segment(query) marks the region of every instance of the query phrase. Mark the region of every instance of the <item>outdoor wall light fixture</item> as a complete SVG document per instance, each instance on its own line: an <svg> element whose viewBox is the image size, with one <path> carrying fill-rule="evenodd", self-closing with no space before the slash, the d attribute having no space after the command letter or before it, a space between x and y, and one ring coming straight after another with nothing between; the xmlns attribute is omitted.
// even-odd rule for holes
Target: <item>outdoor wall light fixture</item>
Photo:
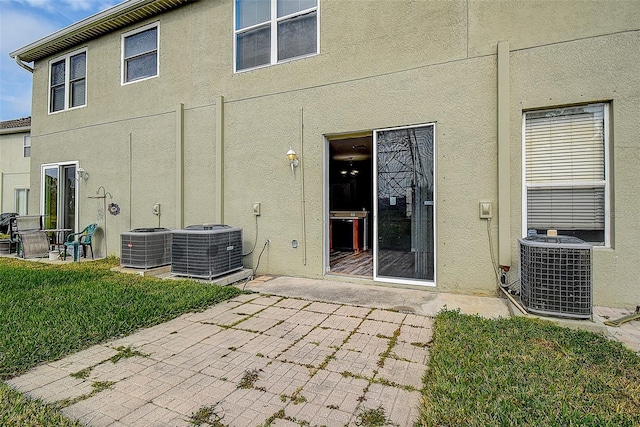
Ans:
<svg viewBox="0 0 640 427"><path fill-rule="evenodd" d="M82 179L87 180L89 176L88 172L81 168L78 168L77 171L77 175L79 179Z"/></svg>
<svg viewBox="0 0 640 427"><path fill-rule="evenodd" d="M295 168L299 166L299 160L297 159L297 155L294 150L290 147L286 154L288 159L289 160L292 172L293 172Z"/></svg>

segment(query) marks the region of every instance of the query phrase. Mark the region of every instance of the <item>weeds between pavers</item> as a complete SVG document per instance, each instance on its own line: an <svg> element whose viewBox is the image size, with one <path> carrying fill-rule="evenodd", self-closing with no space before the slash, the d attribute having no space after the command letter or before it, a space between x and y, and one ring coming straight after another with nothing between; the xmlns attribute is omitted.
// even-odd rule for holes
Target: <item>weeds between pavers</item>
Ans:
<svg viewBox="0 0 640 427"><path fill-rule="evenodd" d="M284 403L288 400L289 400L295 405L296 405L307 402L307 399L301 394L302 390L302 387L298 387L293 394L289 396L284 394L280 396L280 400Z"/></svg>
<svg viewBox="0 0 640 427"><path fill-rule="evenodd" d="M363 409L357 416L355 422L356 426L363 427L375 427L394 426L398 426L398 424L392 423L386 416L384 407L381 404L378 408L372 409Z"/></svg>
<svg viewBox="0 0 640 427"><path fill-rule="evenodd" d="M197 426L206 425L213 427L228 427L221 422L224 417L224 412L216 406L217 404L214 405L202 407L197 411L191 415L188 421L191 425ZM222 411L222 416L218 413Z"/></svg>
<svg viewBox="0 0 640 427"><path fill-rule="evenodd" d="M117 383L108 381L99 381L91 384L92 388L91 392L72 398L65 399L56 402L52 405L61 409L65 408L79 402L90 398L94 396L98 393L105 390L110 389Z"/></svg>
<svg viewBox="0 0 640 427"><path fill-rule="evenodd" d="M132 346L123 347L125 346L120 346L114 349L118 352L113 356L109 358L76 372L70 374L71 377L79 379L85 379L89 377L91 373L94 368L107 362L111 362L114 364L118 363L120 360L133 357L141 357L146 358L150 356L150 354L143 353L137 350L134 350Z"/></svg>
<svg viewBox="0 0 640 427"><path fill-rule="evenodd" d="M262 372L262 370L253 369L251 370L245 370L243 375L240 381L237 386L238 389L249 389L254 388L255 383L259 378L259 372Z"/></svg>

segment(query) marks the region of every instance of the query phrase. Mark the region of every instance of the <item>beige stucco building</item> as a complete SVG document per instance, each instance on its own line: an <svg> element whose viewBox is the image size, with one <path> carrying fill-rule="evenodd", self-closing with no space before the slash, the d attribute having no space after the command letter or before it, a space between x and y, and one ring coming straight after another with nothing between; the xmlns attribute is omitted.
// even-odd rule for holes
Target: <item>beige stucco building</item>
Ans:
<svg viewBox="0 0 640 427"><path fill-rule="evenodd" d="M24 215L29 213L28 197L30 186L30 165L31 145L30 130L31 122L30 117L0 122L0 212L14 212Z"/></svg>
<svg viewBox="0 0 640 427"><path fill-rule="evenodd" d="M254 268L262 252L258 273L429 286L441 291L493 294L497 289L494 265L510 268L505 281L517 280L519 239L530 229L576 235L595 244L593 264L594 304L633 307L640 302L640 183L637 172L640 150L637 125L640 114L640 3L635 1L537 2L474 1L306 0L280 11L275 0L261 3L226 0L129 0L11 53L23 63L33 62L32 158L30 204L78 229L97 221L103 231L98 251L119 254L120 233L139 227L180 228L189 224L221 223L242 227L244 235L245 266ZM370 263L359 270L340 267L335 254L350 256L353 249ZM65 203L52 206L46 195L53 182ZM118 203L120 215L104 213L107 203ZM299 164L294 168L285 154L292 148ZM566 135L576 133L579 145L566 145Z"/></svg>

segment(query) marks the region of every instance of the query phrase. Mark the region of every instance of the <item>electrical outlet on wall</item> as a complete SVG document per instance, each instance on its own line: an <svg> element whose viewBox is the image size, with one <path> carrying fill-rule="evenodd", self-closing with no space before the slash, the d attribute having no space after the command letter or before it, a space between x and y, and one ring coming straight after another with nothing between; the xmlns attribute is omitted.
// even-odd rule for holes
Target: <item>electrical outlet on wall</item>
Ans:
<svg viewBox="0 0 640 427"><path fill-rule="evenodd" d="M253 205L253 214L256 216L260 216L261 212L260 211L261 207L261 203L259 202L254 202Z"/></svg>
<svg viewBox="0 0 640 427"><path fill-rule="evenodd" d="M479 202L479 213L480 219L491 219L492 217L492 202L488 201L483 201Z"/></svg>

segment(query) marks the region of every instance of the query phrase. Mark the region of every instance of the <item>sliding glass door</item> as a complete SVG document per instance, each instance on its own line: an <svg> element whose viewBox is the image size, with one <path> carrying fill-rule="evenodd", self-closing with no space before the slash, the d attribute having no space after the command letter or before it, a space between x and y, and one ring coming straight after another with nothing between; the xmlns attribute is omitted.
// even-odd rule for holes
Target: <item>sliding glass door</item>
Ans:
<svg viewBox="0 0 640 427"><path fill-rule="evenodd" d="M62 164L51 164L42 166L41 214L44 215L44 224L46 229L67 229L76 230L77 226L77 196L76 163L66 163Z"/></svg>
<svg viewBox="0 0 640 427"><path fill-rule="evenodd" d="M374 279L402 283L429 285L434 285L435 275L435 207L434 148L435 124L387 129L374 131Z"/></svg>

